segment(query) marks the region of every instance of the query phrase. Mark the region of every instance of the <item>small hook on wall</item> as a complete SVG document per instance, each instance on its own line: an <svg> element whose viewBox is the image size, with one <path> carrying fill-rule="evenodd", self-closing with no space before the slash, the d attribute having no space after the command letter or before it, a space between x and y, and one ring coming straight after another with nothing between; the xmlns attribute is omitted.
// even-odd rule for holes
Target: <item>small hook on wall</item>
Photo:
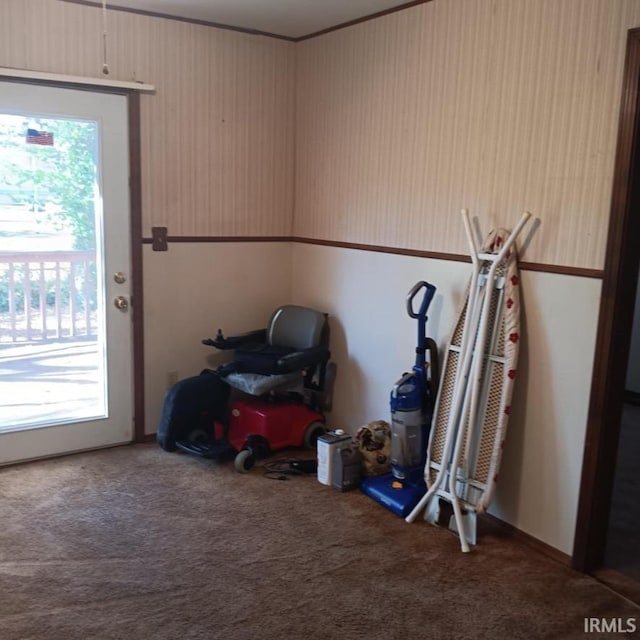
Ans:
<svg viewBox="0 0 640 640"><path fill-rule="evenodd" d="M103 59L102 72L105 76L109 74L109 68L107 60L107 5L106 0L102 0L102 7L103 29Z"/></svg>

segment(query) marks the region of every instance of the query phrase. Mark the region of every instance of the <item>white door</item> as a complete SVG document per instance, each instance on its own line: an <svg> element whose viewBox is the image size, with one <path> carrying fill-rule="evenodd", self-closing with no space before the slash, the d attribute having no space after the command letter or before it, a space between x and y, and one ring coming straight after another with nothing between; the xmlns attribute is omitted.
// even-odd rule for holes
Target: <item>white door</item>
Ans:
<svg viewBox="0 0 640 640"><path fill-rule="evenodd" d="M130 300L129 166L127 96L2 81L0 85L0 464L129 442L133 439L132 396L132 334Z"/></svg>

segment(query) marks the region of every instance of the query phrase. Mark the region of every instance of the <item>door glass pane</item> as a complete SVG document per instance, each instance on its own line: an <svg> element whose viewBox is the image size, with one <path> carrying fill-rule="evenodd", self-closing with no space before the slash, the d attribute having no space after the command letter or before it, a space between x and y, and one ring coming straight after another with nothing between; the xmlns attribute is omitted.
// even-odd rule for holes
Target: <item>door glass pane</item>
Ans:
<svg viewBox="0 0 640 640"><path fill-rule="evenodd" d="M105 366L104 280L102 262L102 209L99 185L98 124L91 121L53 118L31 114L0 114L0 431L46 426L107 417Z"/></svg>

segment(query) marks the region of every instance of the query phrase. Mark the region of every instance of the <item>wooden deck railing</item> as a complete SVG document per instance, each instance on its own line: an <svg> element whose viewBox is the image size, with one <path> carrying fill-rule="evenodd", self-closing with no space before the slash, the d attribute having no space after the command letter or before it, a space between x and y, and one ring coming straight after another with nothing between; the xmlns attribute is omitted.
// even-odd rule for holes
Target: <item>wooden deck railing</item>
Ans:
<svg viewBox="0 0 640 640"><path fill-rule="evenodd" d="M50 252L0 252L0 344L49 340L67 337L92 336L97 335L96 304L95 251L54 251Z"/></svg>

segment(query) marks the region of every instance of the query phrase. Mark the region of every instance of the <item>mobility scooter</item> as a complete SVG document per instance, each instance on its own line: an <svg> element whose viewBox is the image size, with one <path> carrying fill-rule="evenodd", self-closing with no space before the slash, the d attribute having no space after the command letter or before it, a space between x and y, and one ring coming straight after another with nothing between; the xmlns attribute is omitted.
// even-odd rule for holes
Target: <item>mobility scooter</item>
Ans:
<svg viewBox="0 0 640 640"><path fill-rule="evenodd" d="M309 308L295 305L285 305L275 310L266 328L233 337L225 337L219 329L215 339L207 338L202 343L220 350L233 352L233 359L216 370L205 370L199 375L180 381L170 389L166 395L157 436L158 444L166 451L180 450L208 458L234 457L235 469L242 472L250 471L258 457L265 457L274 451L290 447L314 448L318 437L326 432L323 410L328 407L327 380L334 367L329 361L329 326L326 314Z"/></svg>

